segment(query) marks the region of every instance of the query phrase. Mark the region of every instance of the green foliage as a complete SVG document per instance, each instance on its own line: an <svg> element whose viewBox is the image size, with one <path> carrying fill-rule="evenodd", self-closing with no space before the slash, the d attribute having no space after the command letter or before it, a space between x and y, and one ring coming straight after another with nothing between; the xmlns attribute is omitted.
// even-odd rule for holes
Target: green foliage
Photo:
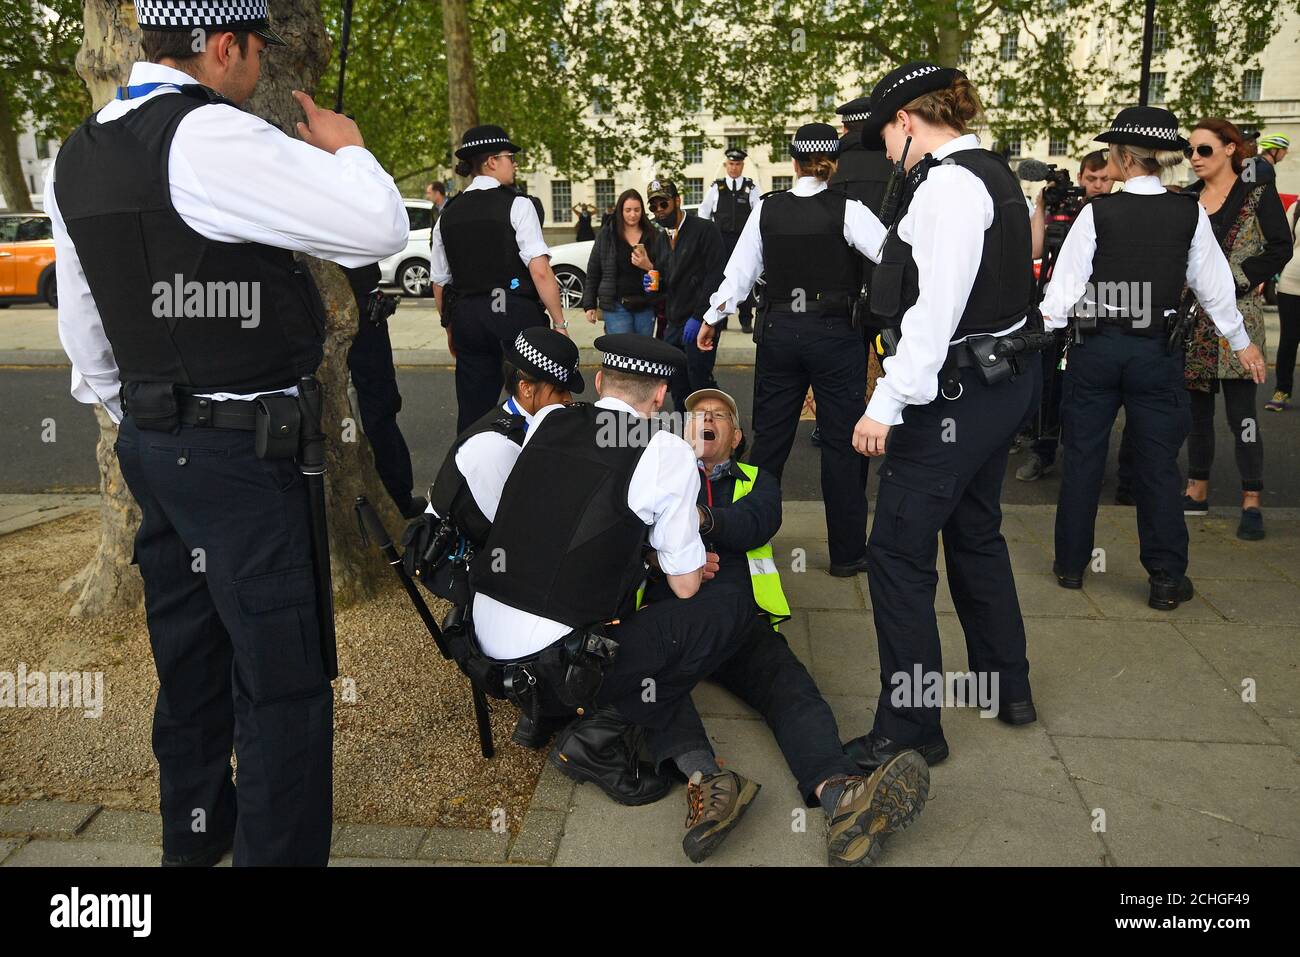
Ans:
<svg viewBox="0 0 1300 957"><path fill-rule="evenodd" d="M91 111L90 98L75 69L75 58L82 38L81 0L43 0L39 4L21 0L0 0L0 96L5 98L16 121L21 123L29 111L34 132L45 138L64 139Z"/></svg>

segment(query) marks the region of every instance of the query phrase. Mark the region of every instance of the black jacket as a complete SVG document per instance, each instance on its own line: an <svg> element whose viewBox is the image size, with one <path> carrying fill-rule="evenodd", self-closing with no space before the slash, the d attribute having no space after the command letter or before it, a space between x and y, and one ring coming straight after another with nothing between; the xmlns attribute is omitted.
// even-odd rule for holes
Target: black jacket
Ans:
<svg viewBox="0 0 1300 957"><path fill-rule="evenodd" d="M780 529L782 518L782 503L780 483L772 473L761 469L751 490L737 502L733 502L736 480L743 475L733 461L727 473L720 479L707 484L702 473L697 505L708 505L711 492L714 526L710 532L703 535L706 549L719 555L719 571L712 581L736 584L751 589L747 552L771 541ZM647 601L671 598L672 594L664 579L656 575L647 588Z"/></svg>
<svg viewBox="0 0 1300 957"><path fill-rule="evenodd" d="M676 244L672 248L672 281L668 288L666 302L666 317L669 323L682 323L693 317L701 319L709 307L709 297L721 286L726 260L721 232L715 222L686 213L679 228Z"/></svg>
<svg viewBox="0 0 1300 957"><path fill-rule="evenodd" d="M1238 295L1277 275L1290 260L1294 251L1291 233L1281 201L1273 182L1247 183L1238 177L1220 209L1210 219L1216 237L1221 243L1226 233L1233 225L1252 190L1262 191L1256 210L1256 215L1267 246L1262 254L1244 259L1240 265L1247 279L1246 287L1237 289ZM1199 193L1205 184L1200 180L1187 187L1187 192Z"/></svg>
<svg viewBox="0 0 1300 957"><path fill-rule="evenodd" d="M614 221L611 216L608 225L603 225L597 235L589 258L581 305L581 309L607 309L617 304L616 286L618 265L615 257L619 255L617 237L614 231ZM672 265L672 253L666 233L652 223L648 234L642 234L647 253L660 275L660 288L658 292L645 294L645 304L649 305L664 297L671 281Z"/></svg>

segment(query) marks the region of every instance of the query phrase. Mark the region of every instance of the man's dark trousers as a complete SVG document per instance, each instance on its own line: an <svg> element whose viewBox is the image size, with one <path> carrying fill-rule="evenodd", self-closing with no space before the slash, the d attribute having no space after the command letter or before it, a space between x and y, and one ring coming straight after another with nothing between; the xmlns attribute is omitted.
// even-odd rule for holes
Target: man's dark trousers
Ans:
<svg viewBox="0 0 1300 957"><path fill-rule="evenodd" d="M940 708L915 706L911 693L901 704L893 702L895 676L907 676L906 688L921 696L912 676L918 664L923 674L942 673L940 640L935 613L938 539L941 531L950 592L966 637L969 671L998 674L998 696L1004 702L1030 698L1024 630L1007 547L1001 532L1000 494L1011 440L1033 403L1033 375L1028 373L992 386L983 385L974 369L962 370L960 396L951 402L941 396L925 406L906 406L902 424L891 428L881 466L875 518L868 544L870 563L868 579L879 648L881 692L874 725L876 732L905 746L926 743L940 731Z"/></svg>
<svg viewBox="0 0 1300 957"><path fill-rule="evenodd" d="M847 317L779 312L774 309L758 317L763 330L756 350L753 412L754 444L749 463L780 478L793 444L807 391L811 384L816 398L817 424L821 432L821 484L825 509L831 563L846 564L863 559L867 526L866 473L860 456L852 447L852 431L865 410L866 354L862 333L852 327Z"/></svg>
<svg viewBox="0 0 1300 957"><path fill-rule="evenodd" d="M1136 504L1141 561L1149 574L1181 579L1188 565L1188 534L1182 510L1182 483L1177 456L1191 428L1190 400L1183 381L1183 350L1168 353L1164 338L1127 335L1115 326L1105 326L1070 349L1063 389L1062 412L1063 471L1055 527L1055 559L1062 574L1081 575L1092 562L1096 516L1111 431L1121 404L1126 411L1125 433L1142 452L1133 469L1131 489Z"/></svg>
<svg viewBox="0 0 1300 957"><path fill-rule="evenodd" d="M815 792L818 785L834 774L860 775L860 770L843 752L838 726L830 707L784 637L773 629L767 616L751 600L748 629L734 653L707 677L755 709L768 724L798 785L799 791L810 808L818 804ZM693 702L688 696L674 715L671 725L649 739L652 760L657 766L687 752L713 749Z"/></svg>
<svg viewBox="0 0 1300 957"><path fill-rule="evenodd" d="M701 389L718 387L714 374L717 352L723 333L720 326L715 327L714 349L706 351L699 350L696 340L683 345L681 336L686 323L682 322L669 322L665 330L664 341L683 349L686 359L685 369L679 369L670 382L670 389L677 411L685 412L685 399L693 392Z"/></svg>
<svg viewBox="0 0 1300 957"><path fill-rule="evenodd" d="M159 764L164 853L185 856L207 849L234 831L234 861L242 865L325 865L329 855L332 813L332 689L324 674L311 561L309 508L305 484L296 461L257 459L253 432L182 426L177 434L138 429L129 412L120 427L116 450L124 478L143 515L134 550L144 583L146 613L160 686L155 711L153 746ZM231 776L231 748L239 761L237 793Z"/></svg>
<svg viewBox="0 0 1300 957"><path fill-rule="evenodd" d="M413 489L413 474L410 452L397 422L397 416L403 405L397 384L390 337L387 322L373 323L363 310L357 333L348 352L348 366L357 397L363 427L374 453L376 469L387 492L403 511L408 507Z"/></svg>
<svg viewBox="0 0 1300 957"><path fill-rule="evenodd" d="M504 386L503 369L504 348L525 328L548 325L549 320L537 301L523 296L482 294L456 299L450 323L456 356L455 383L458 410L457 419L457 434L466 430L498 404Z"/></svg>

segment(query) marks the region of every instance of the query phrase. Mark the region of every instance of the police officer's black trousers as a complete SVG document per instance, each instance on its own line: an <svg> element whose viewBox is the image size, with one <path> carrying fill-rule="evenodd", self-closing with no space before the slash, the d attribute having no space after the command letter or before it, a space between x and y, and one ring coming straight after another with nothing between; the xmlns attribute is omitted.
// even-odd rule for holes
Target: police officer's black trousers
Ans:
<svg viewBox="0 0 1300 957"><path fill-rule="evenodd" d="M868 580L879 649L881 692L875 718L875 731L904 745L927 743L940 731L940 708L924 706L916 678L943 671L935 609L938 539L941 532L949 589L965 635L970 672L997 674L999 701L1018 701L1030 698L1025 634L1006 543L1001 532L1000 495L1012 438L1033 403L1033 376L1028 373L992 386L983 385L974 369L962 369L960 395L951 401L940 396L926 406L906 406L903 423L892 428L888 437L870 539Z"/></svg>
<svg viewBox="0 0 1300 957"><path fill-rule="evenodd" d="M1183 381L1183 350L1168 353L1163 337L1128 336L1115 326L1105 326L1069 350L1062 399L1062 437L1064 460L1055 529L1055 560L1061 574L1082 575L1093 559L1095 521L1111 431L1120 406L1126 410L1125 432L1131 433L1138 457L1134 465L1131 487L1136 506L1141 562L1150 575L1180 579L1188 564L1188 534L1182 510L1182 484L1177 455L1191 428L1190 402Z"/></svg>
<svg viewBox="0 0 1300 957"><path fill-rule="evenodd" d="M860 769L845 756L834 714L809 673L780 634L773 629L767 616L751 602L749 625L743 640L729 658L707 677L737 697L759 713L768 724L797 783L799 792L809 807L817 806L816 787L834 774L860 775ZM671 725L648 739L651 760L659 766L677 756L694 751L713 749L692 699L685 698Z"/></svg>
<svg viewBox="0 0 1300 957"><path fill-rule="evenodd" d="M548 325L548 317L535 299L513 295L484 294L457 298L450 325L456 356L455 382L458 408L457 433L462 432L485 415L498 404L504 384L502 367L504 347L512 343L520 331L526 328Z"/></svg>
<svg viewBox="0 0 1300 957"><path fill-rule="evenodd" d="M303 479L294 460L261 460L255 457L253 432L181 426L178 434L140 430L128 413L120 428L116 448L123 475L143 514L134 552L144 582L147 622L160 685L155 711L152 745L158 761L164 852L184 856L210 848L234 832L234 861L242 865L325 865L329 856L332 810L332 689L324 676L311 559L308 497ZM232 784L231 749L238 761L238 789Z"/></svg>
<svg viewBox="0 0 1300 957"><path fill-rule="evenodd" d="M374 453L376 470L386 490L403 512L409 505L414 482L410 452L396 420L403 403L397 385L390 336L386 320L378 324L370 321L363 312L357 333L348 352L348 365L352 382L355 388L364 431Z"/></svg>
<svg viewBox="0 0 1300 957"><path fill-rule="evenodd" d="M684 368L678 370L670 381L670 390L677 412L685 412L685 399L693 392L701 389L718 387L714 374L714 369L723 331L720 327L715 327L714 349L702 351L697 347L698 338L684 345L681 340L686 321L669 322L665 330L664 341L682 349L686 359Z"/></svg>
<svg viewBox="0 0 1300 957"><path fill-rule="evenodd" d="M821 433L821 478L831 563L847 565L864 557L867 516L866 486L867 472L863 458L852 447L852 430L865 411L866 353L862 334L851 326L847 317L779 312L774 309L759 318L763 331L756 350L753 411L754 445L748 461L780 479L794 440L809 385L815 394L817 423Z"/></svg>

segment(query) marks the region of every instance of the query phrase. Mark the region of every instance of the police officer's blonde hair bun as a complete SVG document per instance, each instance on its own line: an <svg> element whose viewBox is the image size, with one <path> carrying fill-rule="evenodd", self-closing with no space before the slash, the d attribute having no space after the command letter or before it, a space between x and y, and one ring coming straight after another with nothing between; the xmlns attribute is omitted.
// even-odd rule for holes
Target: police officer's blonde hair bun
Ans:
<svg viewBox="0 0 1300 957"><path fill-rule="evenodd" d="M929 124L954 129L960 134L971 133L974 122L983 114L982 102L973 84L965 76L957 76L949 87L922 95L901 109L916 115Z"/></svg>
<svg viewBox="0 0 1300 957"><path fill-rule="evenodd" d="M1110 148L1117 154L1120 165L1124 166L1124 155L1128 156L1134 164L1149 174L1158 174L1159 170L1176 166L1184 162L1184 154L1178 150L1157 149L1129 144L1116 144Z"/></svg>

